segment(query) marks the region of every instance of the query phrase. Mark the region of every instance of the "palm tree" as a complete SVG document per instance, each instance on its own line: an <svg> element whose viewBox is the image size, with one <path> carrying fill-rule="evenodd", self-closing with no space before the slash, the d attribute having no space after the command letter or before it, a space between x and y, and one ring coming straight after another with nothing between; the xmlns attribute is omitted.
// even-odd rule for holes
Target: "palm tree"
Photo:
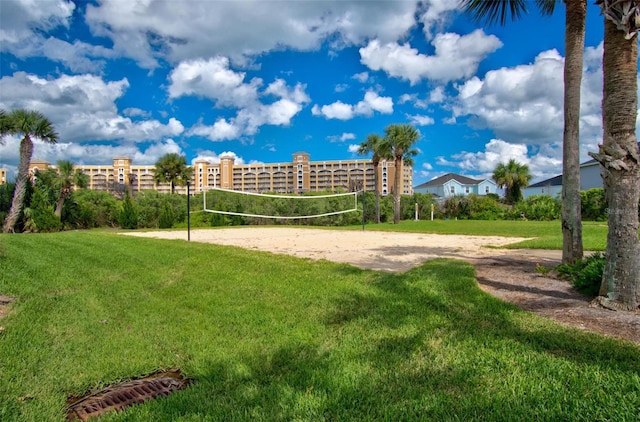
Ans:
<svg viewBox="0 0 640 422"><path fill-rule="evenodd" d="M63 160L58 162L57 174L54 180L54 186L59 192L58 198L55 211L55 214L60 220L62 216L62 210L65 202L72 194L74 186L85 188L89 185L89 176L81 171L80 169L75 169L73 163L70 161Z"/></svg>
<svg viewBox="0 0 640 422"><path fill-rule="evenodd" d="M400 185L402 178L402 173L403 165L412 165L413 161L411 157L417 155L418 151L412 148L419 138L420 134L416 128L409 124L391 124L385 130L385 135L384 142L388 144L385 148L387 148L394 160L395 175L394 178L394 224L399 224L401 215L401 190Z"/></svg>
<svg viewBox="0 0 640 422"><path fill-rule="evenodd" d="M586 0L563 0L566 6L565 21L565 50L564 79L564 116L563 149L562 214L563 249L562 262L571 264L583 257L580 184L579 141L579 128L581 83L582 79L586 13ZM499 21L503 26L510 13L514 21L527 11L527 0L462 0L461 5L479 20L484 19L491 23ZM536 4L543 14L553 14L557 0L536 0Z"/></svg>
<svg viewBox="0 0 640 422"><path fill-rule="evenodd" d="M638 206L640 186L640 157L636 136L638 52L638 41L634 37L638 27L640 0L616 1L597 0L605 16L603 71L603 142L597 154L590 154L600 163L609 213L605 268L600 293L600 303L607 307L635 310L640 306L640 243L638 239Z"/></svg>
<svg viewBox="0 0 640 422"><path fill-rule="evenodd" d="M175 153L167 153L156 162L153 177L156 182L161 183L169 183L171 195L174 193L175 185L185 185L190 180L193 170L193 169L187 166L186 157Z"/></svg>
<svg viewBox="0 0 640 422"><path fill-rule="evenodd" d="M383 138L376 134L369 134L366 140L361 143L358 149L359 154L364 155L372 153L372 162L374 170L374 192L376 201L375 208L376 223L380 224L380 195L378 183L378 170L379 164L382 159L390 159L390 151L387 150L389 145Z"/></svg>
<svg viewBox="0 0 640 422"><path fill-rule="evenodd" d="M507 164L501 163L494 170L492 178L495 180L499 188L505 188L505 199L508 204L514 204L518 202L522 199L522 189L528 185L532 177L529 172L528 166L523 164L518 163L515 159L510 159Z"/></svg>
<svg viewBox="0 0 640 422"><path fill-rule="evenodd" d="M11 133L23 135L20 145L20 158L17 177L14 194L10 211L4 222L3 229L4 233L13 232L24 205L24 200L29 176L28 171L33 151L33 145L32 138L37 138L48 143L56 143L58 139L58 135L50 121L41 113L34 111L29 111L22 109L17 109L7 115L5 122Z"/></svg>

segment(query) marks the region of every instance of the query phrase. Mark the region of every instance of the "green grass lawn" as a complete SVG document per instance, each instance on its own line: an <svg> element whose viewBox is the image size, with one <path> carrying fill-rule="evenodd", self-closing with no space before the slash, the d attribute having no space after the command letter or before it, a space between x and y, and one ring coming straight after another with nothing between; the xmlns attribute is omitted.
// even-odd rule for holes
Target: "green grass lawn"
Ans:
<svg viewBox="0 0 640 422"><path fill-rule="evenodd" d="M0 419L4 421L64 421L66 397L166 368L179 368L196 382L188 389L100 419L104 421L231 421L442 420L637 421L640 408L640 346L560 326L483 293L476 285L473 267L460 261L436 260L403 274L389 274L357 269L350 266L206 244L130 237L101 232L69 232L33 235L0 235L0 293L18 298L0 324Z"/></svg>
<svg viewBox="0 0 640 422"><path fill-rule="evenodd" d="M457 234L470 235L520 237L534 238L534 239L516 243L506 247L511 248L552 249L562 250L562 231L560 221L527 221L503 220L493 221L471 220L436 220L432 221L403 221L398 225L390 223L372 224L365 225L365 230L375 230L409 232L445 234ZM598 251L604 251L606 247L606 238L608 230L606 222L598 222L584 221L583 226L583 242L585 250ZM359 226L352 226L348 228L356 230Z"/></svg>

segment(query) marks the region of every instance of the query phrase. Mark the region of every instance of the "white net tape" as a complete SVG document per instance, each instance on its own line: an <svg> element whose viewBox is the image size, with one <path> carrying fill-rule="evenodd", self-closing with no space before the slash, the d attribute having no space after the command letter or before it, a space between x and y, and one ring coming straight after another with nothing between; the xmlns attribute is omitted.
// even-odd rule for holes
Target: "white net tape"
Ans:
<svg viewBox="0 0 640 422"><path fill-rule="evenodd" d="M357 196L362 191L334 194L312 195L288 195L266 194L238 191L219 188L210 188L203 194L203 211L212 213L236 216L261 218L280 219L305 219L329 216L347 213L357 211ZM214 191L222 192L226 194L243 195L255 197L274 199L284 199L288 201L309 200L317 200L336 198L343 198L349 196L353 196L353 206L347 209L337 210L313 214L297 215L271 215L221 210L212 209L207 207L207 197Z"/></svg>

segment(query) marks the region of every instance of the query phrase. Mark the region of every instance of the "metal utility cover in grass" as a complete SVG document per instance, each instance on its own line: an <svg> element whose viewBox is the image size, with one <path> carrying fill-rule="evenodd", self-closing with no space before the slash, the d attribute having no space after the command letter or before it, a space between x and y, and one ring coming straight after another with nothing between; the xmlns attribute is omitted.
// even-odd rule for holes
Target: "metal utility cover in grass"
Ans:
<svg viewBox="0 0 640 422"><path fill-rule="evenodd" d="M91 418L100 416L107 412L121 410L127 407L170 394L185 388L193 381L183 377L179 369L160 372L138 379L111 386L95 393L91 393L80 398L71 398L68 405L67 420L80 420L85 421Z"/></svg>

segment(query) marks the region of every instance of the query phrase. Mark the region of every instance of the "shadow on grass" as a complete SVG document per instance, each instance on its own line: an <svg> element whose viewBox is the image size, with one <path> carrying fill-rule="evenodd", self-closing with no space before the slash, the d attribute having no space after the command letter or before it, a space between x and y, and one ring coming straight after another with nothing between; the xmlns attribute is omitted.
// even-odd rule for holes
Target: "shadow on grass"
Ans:
<svg viewBox="0 0 640 422"><path fill-rule="evenodd" d="M270 351L208 363L196 374L197 384L188 390L145 408L143 415L154 419L239 420L436 420L632 420L637 417L640 401L637 393L640 383L639 348L631 344L566 328L527 313L514 306L487 295L477 288L472 267L459 261L437 260L404 274L383 274L371 272L370 289L346 294L336 300L325 316L326 335L313 341L281 345Z"/></svg>
<svg viewBox="0 0 640 422"><path fill-rule="evenodd" d="M496 289L514 291L533 293L542 296L554 297L560 299L575 300L588 301L588 296L577 293L570 293L553 290L543 289L535 287L501 282L489 279L489 278L479 278L478 279L482 284Z"/></svg>

